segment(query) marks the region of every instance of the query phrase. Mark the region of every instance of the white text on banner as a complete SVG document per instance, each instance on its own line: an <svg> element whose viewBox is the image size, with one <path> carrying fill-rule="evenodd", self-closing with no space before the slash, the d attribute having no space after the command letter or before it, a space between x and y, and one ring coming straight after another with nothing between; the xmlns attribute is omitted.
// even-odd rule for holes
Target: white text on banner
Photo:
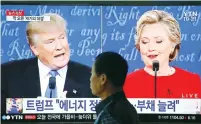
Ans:
<svg viewBox="0 0 201 124"><path fill-rule="evenodd" d="M50 21L50 16L6 16L6 21Z"/></svg>

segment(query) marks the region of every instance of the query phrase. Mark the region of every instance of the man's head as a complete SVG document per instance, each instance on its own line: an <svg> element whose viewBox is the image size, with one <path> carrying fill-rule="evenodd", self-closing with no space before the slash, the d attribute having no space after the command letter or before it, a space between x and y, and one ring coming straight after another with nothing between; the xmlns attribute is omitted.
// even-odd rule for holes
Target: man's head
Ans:
<svg viewBox="0 0 201 124"><path fill-rule="evenodd" d="M49 14L45 14L42 16L50 16L50 21L30 22L28 23L26 31L28 42L32 51L38 58L41 62L47 66L52 69L58 69L64 67L69 61L70 55L70 51L66 31L66 22L63 17L62 17L59 15L51 13L47 13Z"/></svg>
<svg viewBox="0 0 201 124"><path fill-rule="evenodd" d="M117 53L111 52L106 52L99 54L96 58L92 68L92 74L90 79L91 83L90 85L92 90L92 93L97 96L101 97L101 95L105 92L112 92L112 89L122 89L122 88L124 84L125 80L128 70L128 66L127 62L122 56Z"/></svg>

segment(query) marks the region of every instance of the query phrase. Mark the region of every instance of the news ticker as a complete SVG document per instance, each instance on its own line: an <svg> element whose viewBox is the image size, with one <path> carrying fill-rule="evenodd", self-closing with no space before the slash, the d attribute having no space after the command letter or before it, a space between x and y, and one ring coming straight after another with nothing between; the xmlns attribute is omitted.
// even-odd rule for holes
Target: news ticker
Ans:
<svg viewBox="0 0 201 124"><path fill-rule="evenodd" d="M89 113L89 114L76 113L74 114L10 114L2 115L2 116L1 120L4 121L26 122L27 121L46 122L54 121L55 122L63 122L61 121L68 122L94 122L97 116L96 115L96 114ZM140 121L143 122L181 122L201 122L201 115L186 115L170 114L172 115L166 114L139 114Z"/></svg>

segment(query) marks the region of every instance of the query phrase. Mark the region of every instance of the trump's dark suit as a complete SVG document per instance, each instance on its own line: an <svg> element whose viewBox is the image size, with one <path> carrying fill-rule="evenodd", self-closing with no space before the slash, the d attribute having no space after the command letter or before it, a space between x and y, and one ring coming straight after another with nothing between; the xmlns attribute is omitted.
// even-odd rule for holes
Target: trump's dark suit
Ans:
<svg viewBox="0 0 201 124"><path fill-rule="evenodd" d="M40 81L39 74L38 63L37 58L30 58L32 59L14 61L6 63L1 65L1 83L2 87L1 88L2 98L1 107L5 107L5 98L35 98L39 96L41 96ZM91 92L90 85L90 80L91 70L88 66L83 65L76 62L70 61L69 60L68 67L64 89L64 91L73 92L73 89L74 90L78 91L73 95L74 99L75 97L82 98L90 98L94 97Z"/></svg>

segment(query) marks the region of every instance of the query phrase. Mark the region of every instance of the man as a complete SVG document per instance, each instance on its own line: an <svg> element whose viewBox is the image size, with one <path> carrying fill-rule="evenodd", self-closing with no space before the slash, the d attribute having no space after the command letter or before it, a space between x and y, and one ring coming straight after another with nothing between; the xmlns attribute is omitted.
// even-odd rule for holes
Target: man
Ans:
<svg viewBox="0 0 201 124"><path fill-rule="evenodd" d="M91 83L90 86L93 94L101 98L102 101L96 106L97 120L96 118L95 124L138 124L138 116L136 110L133 106L127 99L122 89L123 89L124 82L128 71L128 65L125 59L120 55L116 53L112 52L105 52L103 53L98 55L96 58L92 68L92 74L90 79Z"/></svg>
<svg viewBox="0 0 201 124"><path fill-rule="evenodd" d="M70 57L70 50L68 42L66 26L66 21L60 15L50 13L43 16L50 16L50 21L29 22L27 26L26 32L29 45L32 51L37 58L30 58L32 59L14 61L3 64L1 67L2 99L2 104L5 104L5 98L34 98L39 97L56 98L69 97L88 98L93 97L89 86L90 82L89 80L90 76L91 69L84 65L71 61L69 61Z"/></svg>

